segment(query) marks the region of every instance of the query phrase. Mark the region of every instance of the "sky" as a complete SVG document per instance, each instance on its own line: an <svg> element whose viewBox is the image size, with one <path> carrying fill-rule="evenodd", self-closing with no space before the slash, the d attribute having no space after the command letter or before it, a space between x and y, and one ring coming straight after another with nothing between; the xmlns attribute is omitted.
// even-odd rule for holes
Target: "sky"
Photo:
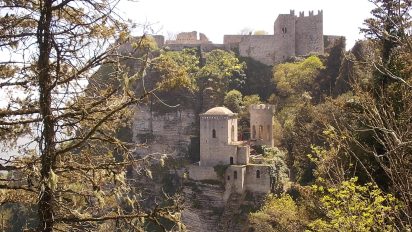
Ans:
<svg viewBox="0 0 412 232"><path fill-rule="evenodd" d="M238 34L242 29L247 28L255 30L263 30L273 34L273 24L278 14L287 14L294 9L297 16L299 11L304 11L306 16L311 9L316 15L318 10L323 10L324 35L342 35L346 37L347 41L347 49L349 49L354 45L355 41L363 38L363 35L359 33L359 29L365 19L370 17L370 11L375 6L367 0L252 0L209 0L205 1L193 0L139 0L134 2L128 1L122 1L119 6L119 10L123 15L123 17L131 19L139 25L150 25L154 34L163 34L166 38L171 34L176 34L180 32L198 31L204 33L213 43L222 43L224 34Z"/></svg>

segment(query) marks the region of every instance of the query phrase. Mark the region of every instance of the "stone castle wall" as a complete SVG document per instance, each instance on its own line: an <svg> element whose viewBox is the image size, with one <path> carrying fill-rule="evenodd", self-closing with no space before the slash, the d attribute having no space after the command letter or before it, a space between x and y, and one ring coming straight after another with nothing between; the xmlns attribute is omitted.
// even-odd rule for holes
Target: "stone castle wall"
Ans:
<svg viewBox="0 0 412 232"><path fill-rule="evenodd" d="M309 11L309 16L304 16L304 12L300 12L299 17L296 17L296 42L295 40L296 48L296 55L306 55L310 53L316 53L323 54L324 50L323 33L323 12L319 10L317 15L314 15L313 11Z"/></svg>
<svg viewBox="0 0 412 232"><path fill-rule="evenodd" d="M272 65L275 62L276 42L273 35L247 35L242 37L241 41L238 46L239 46L239 55L245 57L249 57L268 65Z"/></svg>
<svg viewBox="0 0 412 232"><path fill-rule="evenodd" d="M182 32L177 34L175 40L168 40L167 39L166 44L207 44L211 43L204 33L199 33L199 40L197 31L193 31L191 32Z"/></svg>
<svg viewBox="0 0 412 232"><path fill-rule="evenodd" d="M224 40L223 44L214 44L203 34L199 32L199 39L197 31L179 33L174 40L161 41L161 38L155 38L159 45L164 44L172 50L180 50L190 47L197 47L206 52L216 49L220 49L238 51L240 56L249 57L262 63L268 65L273 65L284 61L293 56L303 56L312 53L323 54L325 49L324 40L332 42L337 36L324 37L323 32L323 13L321 9L316 15L310 10L309 15L305 17L304 12L300 12L298 17L292 9L289 14L280 14L276 19L274 25L274 31L273 35L224 35Z"/></svg>
<svg viewBox="0 0 412 232"><path fill-rule="evenodd" d="M219 179L216 172L215 172L213 167L204 167L196 165L189 165L187 166L188 170L189 178L193 180L217 180Z"/></svg>
<svg viewBox="0 0 412 232"><path fill-rule="evenodd" d="M323 54L324 50L323 31L323 15L322 11L318 11L318 15L314 15L312 10L309 12L309 16L305 16L302 11L297 17L292 9L289 14L280 14L277 18L274 24L274 35L224 35L224 44L231 48L238 47L239 49L240 56L250 57L267 65L271 65L282 62L293 56L307 55L313 53Z"/></svg>
<svg viewBox="0 0 412 232"><path fill-rule="evenodd" d="M266 193L270 192L271 188L270 183L270 168L268 165L264 165L252 164L251 165L247 165L246 169L245 182L245 189L252 192L261 192ZM261 172L259 178L257 178L257 171Z"/></svg>
<svg viewBox="0 0 412 232"><path fill-rule="evenodd" d="M260 105L252 105L249 107L250 117L250 130L251 138L254 144L261 145L265 145L270 147L274 147L273 134L273 126L275 107L272 105L258 104Z"/></svg>
<svg viewBox="0 0 412 232"><path fill-rule="evenodd" d="M166 45L170 50L175 51L180 51L186 48L198 48L202 51L205 52L209 52L213 50L218 49L226 50L227 48L228 47L222 44L166 44Z"/></svg>
<svg viewBox="0 0 412 232"><path fill-rule="evenodd" d="M275 54L274 57L274 62L271 64L281 62L292 56L295 56L295 33L296 35L295 26L295 16L293 11L289 14L280 14L277 18L274 24L274 36L273 40L275 41L273 50L274 49Z"/></svg>

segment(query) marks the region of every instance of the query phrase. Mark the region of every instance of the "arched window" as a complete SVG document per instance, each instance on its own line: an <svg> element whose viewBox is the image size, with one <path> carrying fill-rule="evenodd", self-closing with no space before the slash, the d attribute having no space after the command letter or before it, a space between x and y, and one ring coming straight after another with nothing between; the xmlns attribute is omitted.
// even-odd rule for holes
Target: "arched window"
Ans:
<svg viewBox="0 0 412 232"><path fill-rule="evenodd" d="M256 173L256 178L260 178L260 170L257 170Z"/></svg>
<svg viewBox="0 0 412 232"><path fill-rule="evenodd" d="M263 138L263 127L261 124L259 127L259 133L258 131L259 139L261 139Z"/></svg>
<svg viewBox="0 0 412 232"><path fill-rule="evenodd" d="M237 171L234 171L234 179L237 179Z"/></svg>
<svg viewBox="0 0 412 232"><path fill-rule="evenodd" d="M235 134L234 125L232 125L231 128L231 141L235 141Z"/></svg>
<svg viewBox="0 0 412 232"><path fill-rule="evenodd" d="M216 138L216 130L214 128L212 131L212 137L215 138Z"/></svg>
<svg viewBox="0 0 412 232"><path fill-rule="evenodd" d="M233 165L234 163L233 157L230 157L230 165Z"/></svg>
<svg viewBox="0 0 412 232"><path fill-rule="evenodd" d="M254 124L252 127L252 139L256 139L256 129Z"/></svg>
<svg viewBox="0 0 412 232"><path fill-rule="evenodd" d="M267 124L267 129L266 134L267 140L270 140L270 131L271 133L270 127L272 126L268 125Z"/></svg>
<svg viewBox="0 0 412 232"><path fill-rule="evenodd" d="M230 175L228 175L227 178L227 180L230 180Z"/></svg>

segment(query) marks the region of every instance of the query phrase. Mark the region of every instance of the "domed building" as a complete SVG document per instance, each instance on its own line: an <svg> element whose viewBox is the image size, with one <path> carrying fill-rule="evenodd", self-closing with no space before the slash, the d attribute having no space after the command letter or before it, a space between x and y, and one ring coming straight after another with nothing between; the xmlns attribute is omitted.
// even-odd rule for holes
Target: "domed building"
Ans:
<svg viewBox="0 0 412 232"><path fill-rule="evenodd" d="M241 144L237 142L238 137L237 120L237 114L224 107L215 107L200 115L200 162L199 166L210 166L230 164L247 164L249 156L249 146L241 146Z"/></svg>
<svg viewBox="0 0 412 232"><path fill-rule="evenodd" d="M238 123L237 114L224 107L214 107L199 115L200 119L200 161L198 165L189 167L189 177L195 180L220 179L215 171L215 167L219 165L227 166L226 170L223 177L226 191L242 193L247 190L254 192L269 192L271 188L270 166L265 164L252 164L249 162L250 154L249 142L259 142L255 139L254 141L238 141ZM272 127L270 118L273 114L274 106L261 104L249 108L254 125L265 125L266 130L260 132L265 133L268 140L266 144L270 146L270 141L272 137L267 134L273 132L267 128ZM264 114L264 117L255 114Z"/></svg>

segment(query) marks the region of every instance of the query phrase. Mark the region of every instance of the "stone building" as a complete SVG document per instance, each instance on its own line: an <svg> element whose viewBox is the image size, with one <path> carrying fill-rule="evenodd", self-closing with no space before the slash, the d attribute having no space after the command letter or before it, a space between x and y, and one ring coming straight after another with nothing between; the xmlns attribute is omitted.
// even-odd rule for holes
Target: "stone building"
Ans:
<svg viewBox="0 0 412 232"><path fill-rule="evenodd" d="M249 155L249 146L242 141L238 143L237 115L224 107L217 107L210 109L200 116L200 161L199 166L213 166L221 164L248 164Z"/></svg>
<svg viewBox="0 0 412 232"><path fill-rule="evenodd" d="M289 14L279 14L274 23L273 34L269 35L224 35L223 44L216 44L209 40L205 34L196 31L188 32L182 32L176 35L176 39L164 41L164 37L157 35L155 37L159 47L167 47L171 50L181 50L185 48L198 48L202 51L207 52L216 49L230 50L238 52L241 57L248 57L267 65L272 65L283 62L289 58L295 56L305 56L312 53L319 54L323 54L328 45L339 39L344 38L341 36L323 35L323 11L319 10L315 15L313 11L309 11L309 15L305 16L305 12L299 12L299 15L295 15L295 11L291 10Z"/></svg>
<svg viewBox="0 0 412 232"><path fill-rule="evenodd" d="M324 54L323 13L321 9L316 16L313 11L309 11L309 15L305 17L304 12L300 12L298 17L292 9L289 14L280 14L275 21L274 26L274 31L273 35L224 35L224 44L229 46L232 49L238 49L240 56L250 57L263 63L269 65L282 62L290 57L307 55L311 53Z"/></svg>
<svg viewBox="0 0 412 232"><path fill-rule="evenodd" d="M168 40L167 39L166 44L194 44L192 45L199 44L209 44L211 43L205 34L201 33L199 33L199 39L197 31L193 31L191 32L182 32L177 34L175 40Z"/></svg>
<svg viewBox="0 0 412 232"><path fill-rule="evenodd" d="M227 166L226 170L223 177L225 182L225 187L227 191L241 193L247 191L268 193L271 189L271 178L270 174L271 166L264 164L254 164L250 162L250 142L254 142L261 145L273 146L272 134L274 106L270 105L261 104L250 106L251 121L251 125L259 125L260 129L264 124L265 128L260 130L261 139L255 139L254 141L238 141L237 114L224 107L215 107L200 115L200 160L198 165L193 165L189 167L189 178L197 180L219 179L215 170L218 165Z"/></svg>

